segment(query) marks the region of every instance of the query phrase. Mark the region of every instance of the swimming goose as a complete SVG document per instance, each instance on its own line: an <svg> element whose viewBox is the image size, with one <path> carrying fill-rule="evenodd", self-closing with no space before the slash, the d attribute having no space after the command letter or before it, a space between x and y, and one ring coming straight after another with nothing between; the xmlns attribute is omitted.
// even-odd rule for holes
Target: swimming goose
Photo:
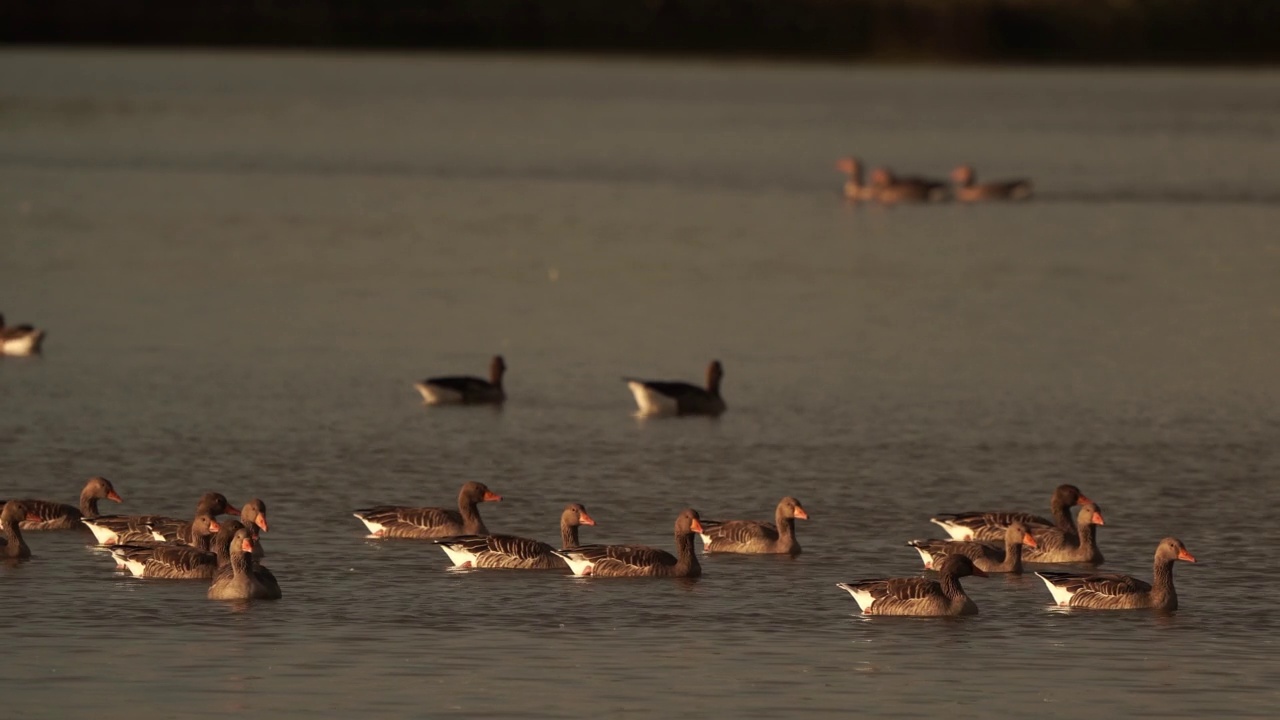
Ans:
<svg viewBox="0 0 1280 720"><path fill-rule="evenodd" d="M555 548L548 544L536 540L510 535L466 535L436 540L456 567L524 569L565 569L565 562L554 553ZM580 503L571 503L565 507L560 520L561 548L575 548L579 546L579 525L595 526L595 522Z"/></svg>
<svg viewBox="0 0 1280 720"><path fill-rule="evenodd" d="M507 367L502 355L496 355L491 359L489 371L490 376L488 381L474 376L450 376L434 377L415 383L415 387L428 405L452 404L501 404L505 402L506 396L503 386L503 376Z"/></svg>
<svg viewBox="0 0 1280 720"><path fill-rule="evenodd" d="M81 522L82 517L94 518L98 516L97 500L108 499L118 503L123 501L108 479L96 476L90 478L82 490L78 509L73 506L52 501L36 499L22 499L21 501L36 519L21 521L21 529L31 531L81 529L85 527Z"/></svg>
<svg viewBox="0 0 1280 720"><path fill-rule="evenodd" d="M254 560L260 560L266 555L260 540L260 532L268 532L265 503L256 497L241 505L241 517L243 524L249 531L250 535L254 540Z"/></svg>
<svg viewBox="0 0 1280 720"><path fill-rule="evenodd" d="M1077 514L1077 527L1075 533L1069 534L1057 528L1046 528L1034 534L1038 545L1026 549L1023 554L1023 562L1044 563L1085 563L1097 565L1104 563L1104 558L1096 543L1096 526L1103 525L1104 520L1099 507L1092 503L1084 503Z"/></svg>
<svg viewBox="0 0 1280 720"><path fill-rule="evenodd" d="M0 355L25 356L39 353L45 336L45 332L30 325L6 326L4 316L0 314Z"/></svg>
<svg viewBox="0 0 1280 720"><path fill-rule="evenodd" d="M105 545L146 543L152 541L173 541L181 539L189 544L194 539L191 533L191 521L157 515L126 516L121 514L81 519L83 523L93 532L99 544ZM215 516L223 514L239 515L239 510L230 504L222 493L208 492L203 495L197 505L195 516L206 515Z"/></svg>
<svg viewBox="0 0 1280 720"><path fill-rule="evenodd" d="M253 549L249 552L250 556L248 570L260 584L277 597L281 596L278 582L270 569L261 564L260 560L265 554L252 526L247 526L235 519L224 523L213 544L218 556L217 568L213 577L213 582L228 581L235 575L230 563L229 549L236 533L244 528L253 542Z"/></svg>
<svg viewBox="0 0 1280 720"><path fill-rule="evenodd" d="M972 561L964 555L947 555L937 565L938 581L922 577L871 579L836 585L851 594L865 615L924 616L952 616L978 614L978 607L965 593L957 578L972 575L986 577L986 573L975 567Z"/></svg>
<svg viewBox="0 0 1280 720"><path fill-rule="evenodd" d="M945 200L949 192L945 183L934 180L916 177L897 177L888 168L878 167L871 172L870 192L871 198L882 204L894 204L904 202L936 202Z"/></svg>
<svg viewBox="0 0 1280 720"><path fill-rule="evenodd" d="M874 189L863 182L863 171L861 162L858 157L848 156L839 159L836 164L836 169L847 176L843 189L844 198L851 200L874 200Z"/></svg>
<svg viewBox="0 0 1280 720"><path fill-rule="evenodd" d="M915 548L923 561L926 570L931 569L946 555L958 554L968 557L977 568L989 573L1005 573L1022 574L1023 545L1034 548L1037 542L1022 522L1014 522L1006 531L1004 548L973 541L939 540L909 540L908 545Z"/></svg>
<svg viewBox="0 0 1280 720"><path fill-rule="evenodd" d="M707 367L706 389L681 381L655 381L624 378L633 394L638 407L638 416L671 415L699 415L718 416L727 410L720 393L720 386L724 374L722 364L714 359Z"/></svg>
<svg viewBox="0 0 1280 720"><path fill-rule="evenodd" d="M776 508L774 523L745 520L722 521L707 520L701 521L702 529L700 535L704 544L704 552L721 552L763 554L798 554L802 551L794 532L794 519L807 520L809 516L798 500L789 496L781 499Z"/></svg>
<svg viewBox="0 0 1280 720"><path fill-rule="evenodd" d="M1043 580L1059 606L1099 609L1137 609L1148 608L1168 611L1177 610L1178 602L1173 582L1173 566L1175 561L1180 560L1195 563L1196 559L1188 552L1181 541L1173 537L1165 537L1158 546L1154 558L1153 580L1150 584L1127 575L1109 574L1079 574L1059 572L1036 572L1038 576Z"/></svg>
<svg viewBox="0 0 1280 720"><path fill-rule="evenodd" d="M36 519L34 515L30 513L22 501L8 501L0 512L0 525L3 525L3 537L0 537L0 557L11 559L25 559L31 557L31 552L22 535L20 528L22 521Z"/></svg>
<svg viewBox="0 0 1280 720"><path fill-rule="evenodd" d="M239 528L232 539L230 545L229 573L221 573L211 584L207 594L208 599L223 600L273 599L280 599L282 594L277 584L273 587L264 582L263 578L253 572L252 555L254 542L246 528Z"/></svg>
<svg viewBox="0 0 1280 720"><path fill-rule="evenodd" d="M132 576L168 579L197 579L208 580L213 578L219 559L217 549L211 549L211 543L216 548L217 544L213 534L223 529L210 515L200 515L193 520L193 540L192 544L163 544L137 545L129 544L112 546L111 553L118 566L129 570ZM222 542L227 542L230 538L222 538Z"/></svg>
<svg viewBox="0 0 1280 720"><path fill-rule="evenodd" d="M977 183L974 168L966 164L954 169L951 176L955 184L953 191L955 198L962 202L976 202L992 200L1021 200L1030 197L1032 193L1032 184L1030 180L1022 179Z"/></svg>
<svg viewBox="0 0 1280 720"><path fill-rule="evenodd" d="M646 546L630 545L593 545L556 550L555 554L564 559L575 576L624 577L697 577L701 575L701 568L694 549L693 535L702 531L698 512L690 508L682 511L675 521L674 531L677 554L673 555L662 550Z"/></svg>
<svg viewBox="0 0 1280 720"><path fill-rule="evenodd" d="M472 481L464 484L458 494L458 511L433 507L380 506L355 511L353 514L365 524L371 535L383 538L433 539L463 535L487 535L488 531L478 513L477 503L502 500L501 496L492 492L482 483Z"/></svg>
<svg viewBox="0 0 1280 720"><path fill-rule="evenodd" d="M1021 512L968 512L938 515L930 520L944 529L956 540L974 540L986 542L997 542L1002 539L1008 526L1014 522L1023 522L1034 534L1047 527L1056 527L1071 535L1075 533L1075 524L1068 510L1070 506L1092 502L1073 485L1063 484L1055 489L1051 502L1053 520Z"/></svg>

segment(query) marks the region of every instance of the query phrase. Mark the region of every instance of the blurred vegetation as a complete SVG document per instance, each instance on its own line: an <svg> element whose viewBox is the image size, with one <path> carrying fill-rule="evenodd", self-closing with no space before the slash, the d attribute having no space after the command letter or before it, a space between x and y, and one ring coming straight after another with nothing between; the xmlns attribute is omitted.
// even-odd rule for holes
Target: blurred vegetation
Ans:
<svg viewBox="0 0 1280 720"><path fill-rule="evenodd" d="M1130 63L1273 63L1280 59L1280 0L6 0L0 3L0 42L238 46L236 45L612 52L651 54L770 56L899 61Z"/></svg>

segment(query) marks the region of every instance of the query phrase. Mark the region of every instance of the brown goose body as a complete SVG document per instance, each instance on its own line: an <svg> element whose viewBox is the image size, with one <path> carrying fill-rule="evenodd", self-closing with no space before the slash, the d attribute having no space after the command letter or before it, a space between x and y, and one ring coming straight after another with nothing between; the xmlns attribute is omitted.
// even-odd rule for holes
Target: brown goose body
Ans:
<svg viewBox="0 0 1280 720"><path fill-rule="evenodd" d="M1004 547L971 541L939 540L913 540L907 544L915 548L920 555L926 569L931 569L947 555L959 554L969 558L977 568L987 573L999 573L1022 574L1023 546L1035 547L1037 542L1023 523L1015 522L1006 531Z"/></svg>
<svg viewBox="0 0 1280 720"><path fill-rule="evenodd" d="M168 542L194 543L197 536L193 529L193 520L186 520L164 517L154 517L148 524L151 528L156 540ZM236 516L240 515L240 510L230 504L226 497L216 492L210 492L205 494L197 504L196 517L207 515L214 517L224 514Z"/></svg>
<svg viewBox="0 0 1280 720"><path fill-rule="evenodd" d="M555 554L564 559L575 576L589 575L600 577L697 577L701 575L701 568L694 550L693 535L701 530L701 526L698 513L692 508L683 510L676 520L674 528L675 543L677 551L675 555L652 547L633 545L592 545L556 550Z"/></svg>
<svg viewBox="0 0 1280 720"><path fill-rule="evenodd" d="M1023 554L1023 562L1044 563L1084 563L1097 565L1104 563L1104 557L1096 543L1096 526L1104 525L1104 519L1098 506L1093 503L1084 503L1077 514L1077 525L1075 533L1069 534L1057 528L1049 528L1034 534L1038 545L1026 549Z"/></svg>
<svg viewBox="0 0 1280 720"><path fill-rule="evenodd" d="M977 202L1001 200L1023 200L1032 196L1033 190L1031 180L1019 179L978 183L972 166L962 165L953 170L952 179L955 184L953 194L959 202Z"/></svg>
<svg viewBox="0 0 1280 720"><path fill-rule="evenodd" d="M723 365L717 360L713 360L707 367L706 388L680 381L659 381L624 378L636 401L639 416L689 416L693 415L718 416L725 412L727 407L720 393L720 387L724 376Z"/></svg>
<svg viewBox="0 0 1280 720"><path fill-rule="evenodd" d="M218 574L213 580L207 593L207 598L220 600L278 599L283 596L273 575L266 575L256 572L252 558L254 542L247 529L242 527L237 530L230 543L227 570Z"/></svg>
<svg viewBox="0 0 1280 720"><path fill-rule="evenodd" d="M795 536L794 523L796 519L808 519L807 512L796 498L788 496L781 499L775 510L775 523L746 520L721 521L707 520L701 521L702 530L699 534L704 542L704 551L755 554L783 554L798 555L802 550Z"/></svg>
<svg viewBox="0 0 1280 720"><path fill-rule="evenodd" d="M897 177L888 168L879 167L872 170L869 194L873 200L882 204L912 203L919 202L935 202L945 200L948 194L947 185L940 181L917 177Z"/></svg>
<svg viewBox="0 0 1280 720"><path fill-rule="evenodd" d="M249 560L247 571L253 575L255 580L277 598L281 596L279 584L271 570L259 562L265 554L261 549L261 544L254 532L254 527L234 520L224 524L215 541L215 548L218 554L218 565L213 577L213 583L229 581L235 574L230 564L230 548L237 533L243 529L253 542L253 549L248 552Z"/></svg>
<svg viewBox="0 0 1280 720"><path fill-rule="evenodd" d="M843 194L846 199L858 201L875 200L875 189L864 182L863 168L860 159L849 155L837 161L836 169L847 176L843 188Z"/></svg>
<svg viewBox="0 0 1280 720"><path fill-rule="evenodd" d="M1056 572L1036 572L1046 584L1058 605L1094 609L1152 609L1170 611L1177 610L1178 600L1173 581L1173 564L1179 560L1195 563L1195 559L1178 538L1166 537L1158 545L1155 555L1152 584L1126 575L1110 574L1080 574Z"/></svg>
<svg viewBox="0 0 1280 720"><path fill-rule="evenodd" d="M556 548L544 542L512 535L465 535L436 540L456 567L519 569L566 569L566 562L554 553ZM575 548L579 546L579 525L596 525L581 504L571 503L562 512L560 523L562 548Z"/></svg>
<svg viewBox="0 0 1280 720"><path fill-rule="evenodd" d="M957 578L970 575L986 576L985 572L975 567L970 559L962 555L948 555L937 564L938 580L919 577L862 580L849 583L836 583L839 587L850 593L866 615L920 616L953 616L977 614L978 608L963 590Z"/></svg>
<svg viewBox="0 0 1280 720"><path fill-rule="evenodd" d="M478 513L477 506L480 502L501 501L501 496L492 492L482 483L472 481L464 484L458 494L458 511L435 507L379 506L358 510L352 513L365 524L372 536L386 538L432 539L466 535L487 535L488 531Z"/></svg>
<svg viewBox="0 0 1280 720"><path fill-rule="evenodd" d="M0 355L24 356L40 353L46 332L29 324L22 324L14 326L6 326L4 315L0 314Z"/></svg>
<svg viewBox="0 0 1280 720"><path fill-rule="evenodd" d="M429 378L414 384L427 405L455 404L468 405L483 404L500 405L505 402L506 396L503 384L503 377L507 368L502 355L496 355L490 361L490 378L486 380L472 376L443 376Z"/></svg>
<svg viewBox="0 0 1280 720"><path fill-rule="evenodd" d="M194 538L191 531L192 521L157 515L107 515L94 518L84 518L80 521L92 531L101 545L141 544L153 541L171 541L182 540L190 545ZM203 495L197 505L195 516L206 515L215 517L222 514L239 515L239 510L230 504L222 493L210 492Z"/></svg>
<svg viewBox="0 0 1280 720"><path fill-rule="evenodd" d="M219 553L210 546L217 543L213 534L221 530L219 525L209 514L196 517L193 522L194 535L192 544L155 543L148 545L113 545L111 552L119 567L127 568L133 576L164 579L212 579L219 563ZM227 538L220 538L224 544Z"/></svg>
<svg viewBox="0 0 1280 720"><path fill-rule="evenodd" d="M54 501L35 499L24 499L20 500L26 507L30 516L38 519L22 520L21 529L31 531L86 529L80 520L85 517L93 518L98 516L97 500L108 499L118 503L123 499L117 494L109 480L96 476L90 478L82 490L78 507Z"/></svg>
<svg viewBox="0 0 1280 720"><path fill-rule="evenodd" d="M955 540L974 540L982 542L998 542L1003 539L1008 526L1016 522L1022 522L1035 536L1044 529L1056 527L1071 535L1077 530L1069 512L1071 506L1092 502L1073 485L1063 484L1056 488L1051 500L1052 520L1031 514L1018 512L969 512L940 514L930 519L945 530Z"/></svg>
<svg viewBox="0 0 1280 720"><path fill-rule="evenodd" d="M21 533L21 525L24 520L35 518L21 501L7 501L0 513L0 525L3 525L3 534L0 538L0 557L8 559L27 559L33 556Z"/></svg>

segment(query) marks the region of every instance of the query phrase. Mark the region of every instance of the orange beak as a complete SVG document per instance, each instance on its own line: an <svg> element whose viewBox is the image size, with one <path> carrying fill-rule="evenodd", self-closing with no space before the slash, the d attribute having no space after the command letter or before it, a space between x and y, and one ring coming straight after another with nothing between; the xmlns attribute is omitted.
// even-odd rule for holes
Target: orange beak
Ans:
<svg viewBox="0 0 1280 720"><path fill-rule="evenodd" d="M1037 547L1037 543L1033 536L1029 533L1024 534L1023 543L1025 545L1032 548Z"/></svg>
<svg viewBox="0 0 1280 720"><path fill-rule="evenodd" d="M694 518L691 523L691 529L693 532L701 534L703 531L703 527L698 519Z"/></svg>
<svg viewBox="0 0 1280 720"><path fill-rule="evenodd" d="M596 522L588 515L584 512L579 513L579 524L583 525L592 526L596 525Z"/></svg>
<svg viewBox="0 0 1280 720"><path fill-rule="evenodd" d="M1103 517L1100 512L1094 512L1093 516L1091 520L1092 524L1099 525L1104 525L1105 523Z"/></svg>
<svg viewBox="0 0 1280 720"><path fill-rule="evenodd" d="M111 500L117 503L122 503L122 498L116 491L112 490L107 494L107 499Z"/></svg>
<svg viewBox="0 0 1280 720"><path fill-rule="evenodd" d="M234 516L238 516L241 514L239 509L229 504L226 507L226 513Z"/></svg>
<svg viewBox="0 0 1280 720"><path fill-rule="evenodd" d="M221 528L221 527L216 520L211 520L209 525L209 529L213 532L218 532Z"/></svg>
<svg viewBox="0 0 1280 720"><path fill-rule="evenodd" d="M245 538L242 543L242 550L245 552L252 552L253 548L253 544L251 539Z"/></svg>
<svg viewBox="0 0 1280 720"><path fill-rule="evenodd" d="M255 524L264 532L268 531L268 524L265 515L259 514L255 520Z"/></svg>
<svg viewBox="0 0 1280 720"><path fill-rule="evenodd" d="M1177 559L1194 563L1198 561L1188 552L1184 549L1180 549L1178 554Z"/></svg>
<svg viewBox="0 0 1280 720"><path fill-rule="evenodd" d="M795 518L807 520L809 517L807 513L803 508L797 507L794 511L794 516Z"/></svg>
<svg viewBox="0 0 1280 720"><path fill-rule="evenodd" d="M491 501L501 501L502 497L499 495L490 491L486 491L482 499L482 501L486 502Z"/></svg>
<svg viewBox="0 0 1280 720"><path fill-rule="evenodd" d="M1075 504L1078 505L1090 504L1094 504L1092 500L1081 494Z"/></svg>

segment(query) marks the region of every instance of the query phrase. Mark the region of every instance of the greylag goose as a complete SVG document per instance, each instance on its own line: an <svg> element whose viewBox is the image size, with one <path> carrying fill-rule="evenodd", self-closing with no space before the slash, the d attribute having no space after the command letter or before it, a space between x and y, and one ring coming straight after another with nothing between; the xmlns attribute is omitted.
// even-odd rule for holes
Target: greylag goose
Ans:
<svg viewBox="0 0 1280 720"><path fill-rule="evenodd" d="M949 192L944 182L915 177L896 177L888 168L878 167L871 172L870 194L872 199L883 204L893 204L905 202L936 202L945 200Z"/></svg>
<svg viewBox="0 0 1280 720"><path fill-rule="evenodd" d="M30 325L26 324L14 326L6 326L4 316L0 314L0 355L23 356L39 353L45 336L45 332Z"/></svg>
<svg viewBox="0 0 1280 720"><path fill-rule="evenodd" d="M673 555L662 550L645 546L631 545L593 545L556 550L555 554L563 558L575 576L626 577L697 577L701 575L701 568L694 549L693 535L702 531L698 512L692 509L684 509L675 521L674 531L677 554Z"/></svg>
<svg viewBox="0 0 1280 720"><path fill-rule="evenodd" d="M1032 184L1030 180L1022 179L977 183L974 168L966 164L954 169L951 176L955 184L953 192L956 199L962 202L977 202L993 200L1020 200L1028 198L1032 195Z"/></svg>
<svg viewBox="0 0 1280 720"><path fill-rule="evenodd" d="M481 502L501 501L501 496L491 491L482 483L472 481L464 484L458 494L458 511L433 507L379 506L355 511L353 514L365 524L371 535L383 538L433 539L463 535L487 535L488 531L480 517L476 506Z"/></svg>
<svg viewBox="0 0 1280 720"><path fill-rule="evenodd" d="M536 540L510 535L466 535L436 540L456 567L523 569L565 569L565 562L554 553L555 549L551 545ZM595 522L580 503L571 503L565 507L560 520L561 548L575 548L579 546L579 525L595 526Z"/></svg>
<svg viewBox="0 0 1280 720"><path fill-rule="evenodd" d="M211 584L207 594L209 599L222 600L277 599L283 596L277 584L273 587L264 582L263 578L254 572L252 556L254 542L247 529L242 527L235 533L230 544L229 573L224 572L218 575Z"/></svg>
<svg viewBox="0 0 1280 720"><path fill-rule="evenodd" d="M217 569L214 575L214 582L230 579L234 573L229 561L229 549L236 533L242 529L246 530L253 541L253 549L250 553L249 570L259 582L278 598L280 594L279 584L271 570L260 563L261 557L265 554L252 526L247 526L235 519L224 524L214 543L218 558Z"/></svg>
<svg viewBox="0 0 1280 720"><path fill-rule="evenodd" d="M503 383L503 376L507 367L502 355L495 355L491 360L489 370L489 381L473 376L450 376L434 377L415 383L415 387L428 405L452 404L503 404L506 399Z"/></svg>
<svg viewBox="0 0 1280 720"><path fill-rule="evenodd" d="M1069 534L1057 528L1044 529L1035 535L1038 545L1026 549L1023 554L1023 561L1037 563L1084 563L1097 565L1104 563L1104 558L1096 543L1096 526L1103 525L1104 519L1097 504L1085 503L1078 512L1076 533Z"/></svg>
<svg viewBox="0 0 1280 720"><path fill-rule="evenodd" d="M701 521L702 530L700 534L704 544L704 551L759 554L786 554L795 555L801 553L801 548L795 536L794 519L807 520L809 516L798 500L789 496L781 499L776 508L774 523L745 520L722 521L706 520Z"/></svg>
<svg viewBox="0 0 1280 720"><path fill-rule="evenodd" d="M30 531L84 529L81 519L85 517L93 518L98 516L98 499L108 499L118 503L123 500L113 487L110 481L102 477L90 477L80 495L79 508L54 501L35 499L25 499L19 500L26 506L28 513L38 519L21 521L21 529Z"/></svg>
<svg viewBox="0 0 1280 720"><path fill-rule="evenodd" d="M260 533L268 531L265 503L256 497L241 505L241 517L243 524L249 531L251 536L254 540L254 560L260 560L266 555L260 540Z"/></svg>
<svg viewBox="0 0 1280 720"><path fill-rule="evenodd" d="M81 519L83 523L93 532L99 544L106 545L146 543L152 541L169 541L182 540L190 545L193 538L191 531L191 521L157 515L125 516L121 514ZM239 515L239 510L230 504L222 493L208 492L203 495L197 505L195 516L205 515L214 516L224 514Z"/></svg>
<svg viewBox="0 0 1280 720"><path fill-rule="evenodd" d="M720 387L724 374L722 364L714 359L707 367L705 388L679 381L656 381L624 378L633 394L638 407L638 414L642 416L671 415L698 415L717 416L726 411L726 405L720 394Z"/></svg>
<svg viewBox="0 0 1280 720"><path fill-rule="evenodd" d="M850 583L837 583L837 587L849 591L865 615L926 616L953 616L977 614L978 608L961 587L958 578L971 575L985 577L987 573L975 567L972 561L964 555L947 555L937 565L938 581L917 577L862 580Z"/></svg>
<svg viewBox="0 0 1280 720"><path fill-rule="evenodd" d="M847 176L843 189L845 199L862 201L874 199L874 188L864 183L862 165L858 157L848 156L839 159L836 164L836 169Z"/></svg>
<svg viewBox="0 0 1280 720"><path fill-rule="evenodd" d="M211 542L215 544L220 540L224 543L229 542L230 537L219 537L216 541L213 535L222 529L210 515L200 515L193 520L193 542L188 545L170 544L132 545L116 545L111 547L111 553L118 566L127 569L133 576L168 579L212 579L219 562L218 551L210 549Z"/></svg>
<svg viewBox="0 0 1280 720"><path fill-rule="evenodd" d="M969 558L977 568L987 573L1005 573L1022 574L1023 545L1034 548L1037 542L1022 522L1014 522L1006 531L1004 548L1000 548L992 545L971 541L941 540L909 540L908 545L915 548L923 561L925 569L931 569L945 556L951 554L963 555Z"/></svg>
<svg viewBox="0 0 1280 720"><path fill-rule="evenodd" d="M1167 611L1177 610L1178 602L1173 582L1173 563L1178 560L1197 562L1179 539L1167 536L1158 545L1154 557L1153 582L1150 584L1127 575L1109 574L1079 574L1059 572L1036 572L1038 576L1043 580L1059 606L1099 609L1137 609L1148 608Z"/></svg>
<svg viewBox="0 0 1280 720"><path fill-rule="evenodd" d="M0 537L0 557L11 559L25 559L31 557L31 552L21 533L20 527L23 521L35 518L21 501L8 501L0 512L0 525L3 525L3 537Z"/></svg>
<svg viewBox="0 0 1280 720"><path fill-rule="evenodd" d="M1051 499L1052 521L1042 517L1020 512L968 512L937 515L930 520L945 529L954 540L973 540L985 542L998 542L1004 537L1007 527L1014 522L1022 522L1035 534L1044 528L1055 527L1074 535L1075 525L1068 510L1071 506L1091 502L1075 485L1063 484L1056 488Z"/></svg>

